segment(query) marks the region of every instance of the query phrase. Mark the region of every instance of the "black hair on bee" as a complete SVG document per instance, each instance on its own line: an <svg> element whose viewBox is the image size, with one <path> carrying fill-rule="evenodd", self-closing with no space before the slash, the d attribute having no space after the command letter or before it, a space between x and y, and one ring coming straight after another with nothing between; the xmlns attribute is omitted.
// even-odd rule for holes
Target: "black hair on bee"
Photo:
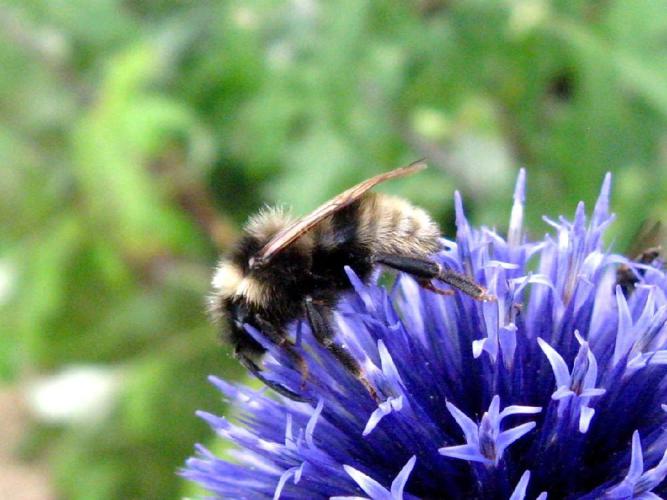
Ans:
<svg viewBox="0 0 667 500"><path fill-rule="evenodd" d="M454 291L437 288L431 280L441 281L479 300L493 299L472 278L441 266L429 257L441 249L439 228L425 211L400 198L368 191L374 186L389 179L409 175L425 168L425 163L421 161L371 178L345 191L303 218L295 220L279 208L263 210L249 220L240 239L232 251L219 262L212 281L213 293L210 299L212 317L224 319L229 341L234 347L234 354L246 368L268 386L284 396L299 401L308 400L301 394L307 380L308 368L297 347L287 336L286 328L289 323L302 318L307 319L315 338L353 375L360 381L375 400L379 401L375 388L371 385L357 361L344 346L336 342L331 320L331 313L342 293L352 289L344 268L349 265L362 281L367 282L376 266L381 265L411 274L424 287L434 292L449 295ZM298 389L291 389L265 378L261 368L261 358L266 349L246 331L246 324L254 327L270 342L281 348L302 375L302 386Z"/></svg>

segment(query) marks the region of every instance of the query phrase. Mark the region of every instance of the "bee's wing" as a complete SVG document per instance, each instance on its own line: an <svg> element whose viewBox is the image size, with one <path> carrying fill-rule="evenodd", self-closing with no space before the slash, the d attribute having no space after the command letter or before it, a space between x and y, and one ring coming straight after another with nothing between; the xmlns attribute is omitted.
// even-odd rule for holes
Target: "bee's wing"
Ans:
<svg viewBox="0 0 667 500"><path fill-rule="evenodd" d="M258 252L254 258L256 263L266 263L283 249L287 247L300 237L312 229L325 218L347 206L359 198L369 190L378 184L394 178L410 175L426 168L425 160L420 160L411 164L370 178L348 189L322 205L306 216L299 219L278 233Z"/></svg>

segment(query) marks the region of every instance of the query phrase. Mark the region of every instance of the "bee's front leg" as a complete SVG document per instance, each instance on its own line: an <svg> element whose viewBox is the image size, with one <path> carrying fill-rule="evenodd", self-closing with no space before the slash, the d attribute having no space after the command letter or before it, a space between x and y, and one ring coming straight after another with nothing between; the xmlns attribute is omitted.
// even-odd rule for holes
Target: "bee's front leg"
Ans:
<svg viewBox="0 0 667 500"><path fill-rule="evenodd" d="M236 353L236 357L245 368L264 384L279 394L283 396L298 402L309 402L310 400L298 394L284 386L267 378L263 375L262 370L251 358L242 353Z"/></svg>
<svg viewBox="0 0 667 500"><path fill-rule="evenodd" d="M307 296L304 304L306 315L312 331L317 341L331 353L345 368L349 372L362 383L377 404L381 402L375 389L367 378L363 370L357 361L348 350L348 349L334 340L335 334L331 326L331 312L328 306L322 304Z"/></svg>
<svg viewBox="0 0 667 500"><path fill-rule="evenodd" d="M305 389L305 387L309 374L308 366L305 360L295 348L294 343L290 341L283 330L276 328L273 324L266 320L261 315L255 314L254 319L264 336L287 354L290 360L298 370L301 375L301 390Z"/></svg>

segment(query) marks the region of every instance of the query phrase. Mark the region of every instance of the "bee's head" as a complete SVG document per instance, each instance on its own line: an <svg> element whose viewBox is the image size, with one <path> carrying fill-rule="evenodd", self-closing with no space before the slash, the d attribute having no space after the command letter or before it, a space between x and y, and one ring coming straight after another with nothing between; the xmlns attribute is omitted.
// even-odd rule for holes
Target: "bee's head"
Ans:
<svg viewBox="0 0 667 500"><path fill-rule="evenodd" d="M230 321L235 321L243 316L243 311L237 305L241 304L256 305L265 300L266 293L265 288L257 278L256 271L250 268L249 261L252 255L260 246L254 237L244 235L229 255L221 259L214 273L211 284L214 292L211 297L210 312L215 319L226 315Z"/></svg>
<svg viewBox="0 0 667 500"><path fill-rule="evenodd" d="M220 261L212 279L213 295L211 310L213 316L218 317L223 314L224 302L230 300L236 303L246 303L255 308L266 309L268 302L276 300L276 295L289 292L293 285L306 279L310 271L312 258L312 239L307 234L276 255L268 262L259 262L255 256L274 235L292 222L291 218L280 209L265 209L251 219L244 229L244 234L229 254Z"/></svg>

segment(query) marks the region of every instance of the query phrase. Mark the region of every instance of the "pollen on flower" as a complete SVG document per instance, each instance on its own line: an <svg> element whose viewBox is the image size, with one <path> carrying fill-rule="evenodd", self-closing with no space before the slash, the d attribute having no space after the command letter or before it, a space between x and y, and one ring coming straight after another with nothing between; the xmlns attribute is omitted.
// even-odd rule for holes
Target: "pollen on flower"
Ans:
<svg viewBox="0 0 667 500"><path fill-rule="evenodd" d="M527 238L524 227L525 171L518 176L506 236L486 227L476 228L467 222L461 195L455 195L456 241L443 240L446 249L434 257L440 265L465 273L484 285L495 301L476 301L466 295L440 296L420 287L410 276L400 275L391 289L361 281L350 267L345 269L355 291L342 298L333 317L338 340L349 348L378 394L379 403L314 339L305 323L293 325L290 333L310 370L303 391L313 403L301 403L215 378L210 379L235 407L235 419L229 420L204 413L199 414L223 438L234 443L233 460L220 458L200 445L181 473L206 488L215 498L364 498L395 499L439 498L445 490L450 498L586 498L659 498L667 495L667 278L660 268L647 268L631 294L625 295L616 282L616 268L628 259L610 252L602 238L614 217L610 213L611 176L607 175L592 213L579 203L571 220L551 213L545 219L551 233L536 242ZM269 342L265 376L287 387L299 387L303 376Z"/></svg>

